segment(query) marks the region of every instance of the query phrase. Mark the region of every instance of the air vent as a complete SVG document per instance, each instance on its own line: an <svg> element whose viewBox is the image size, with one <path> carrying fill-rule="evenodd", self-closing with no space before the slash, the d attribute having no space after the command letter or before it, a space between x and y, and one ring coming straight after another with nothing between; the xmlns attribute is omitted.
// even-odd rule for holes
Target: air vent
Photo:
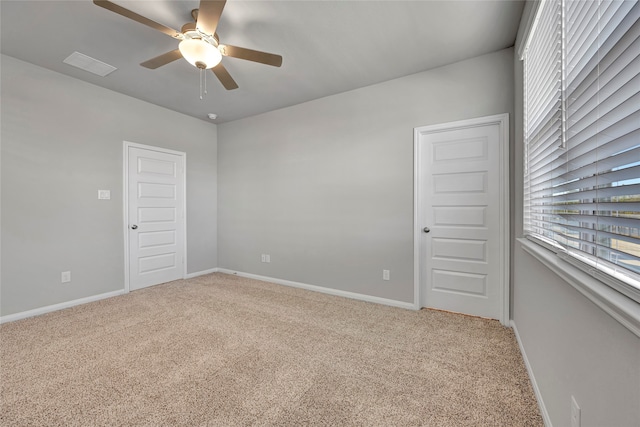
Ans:
<svg viewBox="0 0 640 427"><path fill-rule="evenodd" d="M117 68L103 62L95 59L83 54L76 51L66 58L63 62L65 63L97 75L103 77L109 74L117 69Z"/></svg>

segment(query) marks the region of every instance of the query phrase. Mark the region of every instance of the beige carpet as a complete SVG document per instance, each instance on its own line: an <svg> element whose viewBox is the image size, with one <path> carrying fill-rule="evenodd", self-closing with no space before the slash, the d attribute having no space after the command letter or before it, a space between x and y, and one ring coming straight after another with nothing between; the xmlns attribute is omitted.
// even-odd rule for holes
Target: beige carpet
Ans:
<svg viewBox="0 0 640 427"><path fill-rule="evenodd" d="M539 426L543 423L512 331L493 321L428 310L412 311L372 304L221 274L213 274L194 279L172 282L121 296L0 326L1 426L55 425L242 426L288 426L311 425L334 426Z"/></svg>

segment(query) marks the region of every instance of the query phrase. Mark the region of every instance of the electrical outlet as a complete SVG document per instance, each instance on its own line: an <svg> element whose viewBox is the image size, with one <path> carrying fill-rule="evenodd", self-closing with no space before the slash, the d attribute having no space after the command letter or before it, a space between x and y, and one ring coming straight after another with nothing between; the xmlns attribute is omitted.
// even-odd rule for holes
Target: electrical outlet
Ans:
<svg viewBox="0 0 640 427"><path fill-rule="evenodd" d="M580 427L581 423L581 410L574 396L571 396L571 427Z"/></svg>
<svg viewBox="0 0 640 427"><path fill-rule="evenodd" d="M261 262L264 263L266 262L266 256L267 255L263 254L261 256Z"/></svg>
<svg viewBox="0 0 640 427"><path fill-rule="evenodd" d="M70 271L66 271L61 273L61 283L67 283L71 282L71 273Z"/></svg>
<svg viewBox="0 0 640 427"><path fill-rule="evenodd" d="M388 270L383 270L383 280L387 280L386 281L390 280L390 271Z"/></svg>
<svg viewBox="0 0 640 427"><path fill-rule="evenodd" d="M110 190L98 190L98 199L101 200L110 200Z"/></svg>
<svg viewBox="0 0 640 427"><path fill-rule="evenodd" d="M270 263L270 255L268 254L265 255L266 261L264 262L269 263Z"/></svg>

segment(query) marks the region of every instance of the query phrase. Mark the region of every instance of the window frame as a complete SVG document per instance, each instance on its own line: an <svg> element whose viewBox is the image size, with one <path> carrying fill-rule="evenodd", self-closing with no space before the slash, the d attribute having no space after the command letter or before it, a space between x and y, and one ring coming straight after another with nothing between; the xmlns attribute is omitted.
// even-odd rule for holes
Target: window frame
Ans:
<svg viewBox="0 0 640 427"><path fill-rule="evenodd" d="M523 228L520 232L525 237L517 239L523 250L531 255L561 277L593 302L615 318L640 338L640 289L616 277L616 273L612 271L607 272L606 262L603 268L596 268L595 263L586 257L578 257L550 239L546 241L538 237L527 234L526 218L527 212L526 205L528 196L523 185L523 213ZM540 9L545 1L528 2L524 12L516 45L518 60L524 61L527 46L536 27ZM522 183L526 185L526 173L527 169L526 158L528 150L525 139L526 130L523 126L522 140L523 144L523 156ZM527 109L526 87L527 82L523 75L521 89L523 94L522 101L522 120L524 125L527 119L526 115ZM525 73L526 65L523 61L522 73ZM563 119L566 112L563 98ZM566 82L563 74L563 89Z"/></svg>

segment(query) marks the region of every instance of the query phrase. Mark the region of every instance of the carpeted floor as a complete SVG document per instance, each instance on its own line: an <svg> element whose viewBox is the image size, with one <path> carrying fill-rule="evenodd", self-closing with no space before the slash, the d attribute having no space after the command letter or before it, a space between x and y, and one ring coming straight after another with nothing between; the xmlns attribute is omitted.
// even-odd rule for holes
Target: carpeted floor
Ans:
<svg viewBox="0 0 640 427"><path fill-rule="evenodd" d="M172 282L117 297L0 326L0 426L94 426L177 426L290 426L311 425L334 426L542 426L542 419L512 331L493 321L429 310L412 311L361 302L217 273L188 280Z"/></svg>

